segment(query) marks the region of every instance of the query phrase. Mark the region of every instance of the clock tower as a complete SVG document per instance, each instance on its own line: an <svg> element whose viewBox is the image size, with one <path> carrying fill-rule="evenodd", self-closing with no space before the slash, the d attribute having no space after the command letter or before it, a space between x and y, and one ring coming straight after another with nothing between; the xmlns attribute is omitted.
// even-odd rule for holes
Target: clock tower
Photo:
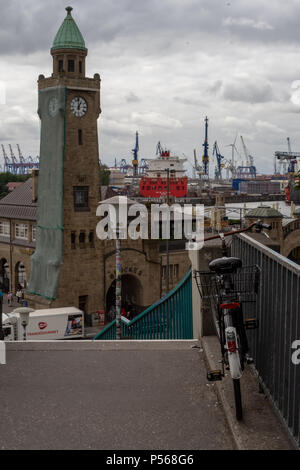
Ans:
<svg viewBox="0 0 300 470"><path fill-rule="evenodd" d="M100 198L100 181L97 121L101 112L100 105L100 76L96 73L93 78L86 77L86 59L88 51L83 38L71 14L73 8L67 7L67 15L56 35L51 50L53 61L53 74L49 77L39 76L38 84L39 96L38 112L41 122L40 165L38 186L37 235L35 252L31 260L31 272L28 288L27 298L30 306L37 308L76 306L85 311L87 323L91 315L104 306L104 295L101 288L103 280L103 256L101 243L96 237L96 211Z"/></svg>

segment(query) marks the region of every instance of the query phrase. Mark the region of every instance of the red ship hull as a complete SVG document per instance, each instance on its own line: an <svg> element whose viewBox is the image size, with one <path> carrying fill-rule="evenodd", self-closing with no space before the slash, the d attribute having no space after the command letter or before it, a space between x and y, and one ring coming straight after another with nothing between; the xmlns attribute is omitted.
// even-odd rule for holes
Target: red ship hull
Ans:
<svg viewBox="0 0 300 470"><path fill-rule="evenodd" d="M144 197L159 198L163 196L167 196L168 192L168 183L167 178L155 178L143 177L140 182L140 195ZM169 178L169 195L175 197L185 197L187 194L187 186L188 180L187 176L182 178Z"/></svg>

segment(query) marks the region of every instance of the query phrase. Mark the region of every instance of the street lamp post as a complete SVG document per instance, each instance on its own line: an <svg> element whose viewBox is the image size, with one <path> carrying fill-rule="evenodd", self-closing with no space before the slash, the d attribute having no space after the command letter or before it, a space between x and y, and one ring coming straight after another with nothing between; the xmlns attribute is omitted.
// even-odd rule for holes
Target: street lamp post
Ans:
<svg viewBox="0 0 300 470"><path fill-rule="evenodd" d="M19 313L21 321L21 323L23 327L23 341L26 341L26 327L27 327L29 323L29 319L30 313L34 312L34 310L30 308L26 307L21 307L16 309L11 313Z"/></svg>
<svg viewBox="0 0 300 470"><path fill-rule="evenodd" d="M124 223L127 223L127 210L129 206L134 204L135 202L129 199L125 196L116 196L100 202L100 206L106 206L104 210L109 213L109 221L112 229L111 232L115 235L116 243L116 281L115 296L116 318L116 339L119 340L121 339L121 305L122 297L121 290L122 292L121 277L121 238L125 238L127 230L127 226L123 226ZM109 211L109 206L114 206L115 212L116 220L111 220L111 215ZM121 222L122 217L126 218L126 222L122 220Z"/></svg>
<svg viewBox="0 0 300 470"><path fill-rule="evenodd" d="M116 247L116 289L115 293L116 301L116 339L119 340L121 339L121 291L122 287L121 282L121 241L119 237L119 233L117 230Z"/></svg>

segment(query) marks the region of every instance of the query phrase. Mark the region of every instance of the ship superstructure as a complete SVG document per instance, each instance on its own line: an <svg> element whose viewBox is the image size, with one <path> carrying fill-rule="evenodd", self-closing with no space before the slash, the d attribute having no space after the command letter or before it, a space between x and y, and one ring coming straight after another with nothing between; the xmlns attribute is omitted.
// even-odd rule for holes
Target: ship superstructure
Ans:
<svg viewBox="0 0 300 470"><path fill-rule="evenodd" d="M146 159L148 167L147 172L141 179L140 184L140 195L145 197L158 198L169 195L175 197L185 197L187 194L187 185L188 181L183 164L187 160L171 155L169 150L163 150L159 142L158 149L159 156L154 159Z"/></svg>

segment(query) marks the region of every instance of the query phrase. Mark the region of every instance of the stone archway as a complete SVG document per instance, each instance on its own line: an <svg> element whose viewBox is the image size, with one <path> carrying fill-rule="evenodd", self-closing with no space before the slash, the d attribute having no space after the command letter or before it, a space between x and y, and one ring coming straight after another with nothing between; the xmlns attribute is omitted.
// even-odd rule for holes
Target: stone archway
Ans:
<svg viewBox="0 0 300 470"><path fill-rule="evenodd" d="M3 291L3 292L7 293L9 292L10 284L10 271L8 261L4 258L3 257L0 261L0 289L4 290Z"/></svg>
<svg viewBox="0 0 300 470"><path fill-rule="evenodd" d="M16 289L20 288L26 288L27 286L27 278L26 269L22 261L19 262L15 264L15 285Z"/></svg>
<svg viewBox="0 0 300 470"><path fill-rule="evenodd" d="M295 229L297 230L291 230L285 237L283 243L283 245L281 254L286 257L299 264L300 264L300 229Z"/></svg>
<svg viewBox="0 0 300 470"><path fill-rule="evenodd" d="M127 310L129 309L134 311L134 314L138 314L145 308L141 305L143 297L143 288L141 283L139 279L135 276L131 274L124 274L121 276L122 292L122 306ZM115 295L116 281L114 280L111 284L107 292L106 297L106 312L109 312L112 306L115 306Z"/></svg>
<svg viewBox="0 0 300 470"><path fill-rule="evenodd" d="M9 266L8 262L6 258L2 258L0 261L0 288L3 292L7 293L9 290L9 277L10 279L9 272Z"/></svg>
<svg viewBox="0 0 300 470"><path fill-rule="evenodd" d="M299 246L296 247L292 249L289 255L288 254L288 259L289 259L294 262L300 265L300 244L299 242Z"/></svg>

